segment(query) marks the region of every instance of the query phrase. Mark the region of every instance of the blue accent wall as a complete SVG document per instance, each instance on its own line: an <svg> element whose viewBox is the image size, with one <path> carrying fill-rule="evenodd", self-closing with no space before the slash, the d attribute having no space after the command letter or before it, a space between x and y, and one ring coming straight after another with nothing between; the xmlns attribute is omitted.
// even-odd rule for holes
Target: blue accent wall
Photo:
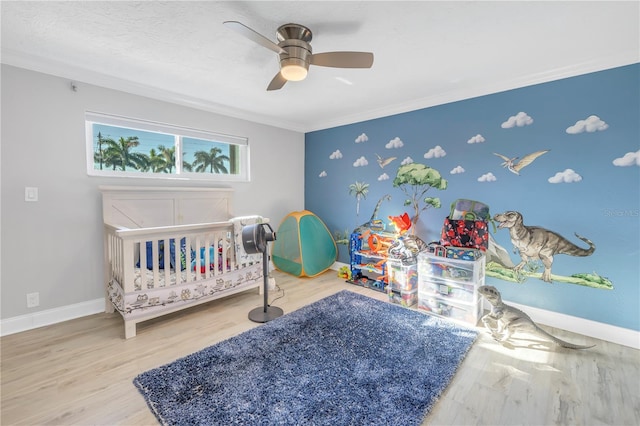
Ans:
<svg viewBox="0 0 640 426"><path fill-rule="evenodd" d="M614 289L595 288L563 282L548 283L534 277L519 283L488 277L486 283L497 286L506 300L634 330L640 329L640 64L626 66L348 125L307 133L305 139L305 207L320 217L332 233L344 233L369 220L377 202L385 194L391 195L391 200L382 203L378 217L388 224L388 216L414 212L404 205L405 195L393 182L399 166L409 160L438 170L449 183L446 190L430 189L425 196L441 198L442 207L423 210L416 228L416 235L428 242L438 240L443 221L455 199L468 198L488 203L493 214L509 211L522 212L525 225L543 227L560 235L580 247L588 247L573 234L583 235L596 245L595 253L587 257L556 254L552 267L552 274L566 276L578 273L597 274L610 280ZM501 166L504 160L494 154L520 158L549 149L516 174ZM513 263L520 263L520 255L514 252L508 229L490 230L496 243L507 250ZM361 199L357 215L357 200L349 191L349 186L356 182L369 184L366 198ZM339 261L348 263L348 246L339 244ZM377 155L384 159L397 157L382 168L377 161Z"/></svg>

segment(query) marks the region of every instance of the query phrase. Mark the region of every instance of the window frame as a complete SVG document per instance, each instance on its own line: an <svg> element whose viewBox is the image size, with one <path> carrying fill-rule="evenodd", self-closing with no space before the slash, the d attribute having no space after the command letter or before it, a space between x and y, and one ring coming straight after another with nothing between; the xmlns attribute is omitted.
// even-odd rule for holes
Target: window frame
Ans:
<svg viewBox="0 0 640 426"><path fill-rule="evenodd" d="M250 182L249 139L245 137L230 135L176 125L89 111L85 111L86 161L87 172L88 176L109 177L117 177L172 180L185 180L219 182ZM93 124L98 124L161 134L173 136L175 151L175 167L171 173L166 173L96 169L94 156L95 152ZM237 147L237 166L239 173L235 174L227 173L189 172L183 170L183 138L189 138L231 145ZM230 165L230 172L234 167Z"/></svg>

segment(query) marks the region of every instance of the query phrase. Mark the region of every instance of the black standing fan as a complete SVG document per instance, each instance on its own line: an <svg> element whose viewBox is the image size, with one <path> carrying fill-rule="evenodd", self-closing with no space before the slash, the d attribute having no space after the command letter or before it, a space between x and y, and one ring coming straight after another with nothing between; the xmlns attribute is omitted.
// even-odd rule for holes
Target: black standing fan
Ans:
<svg viewBox="0 0 640 426"><path fill-rule="evenodd" d="M251 321L261 323L265 323L283 315L283 311L281 308L268 305L268 263L267 242L276 240L276 234L268 223L262 223L260 224L255 224L244 227L242 231L242 240L244 249L246 253L251 254L263 253L264 302L264 306L251 310L248 316Z"/></svg>

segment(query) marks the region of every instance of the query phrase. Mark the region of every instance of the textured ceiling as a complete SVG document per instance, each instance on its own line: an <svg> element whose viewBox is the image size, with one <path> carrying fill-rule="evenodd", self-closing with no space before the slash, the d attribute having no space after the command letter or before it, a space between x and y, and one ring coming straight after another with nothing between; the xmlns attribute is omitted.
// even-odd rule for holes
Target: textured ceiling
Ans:
<svg viewBox="0 0 640 426"><path fill-rule="evenodd" d="M639 3L635 1L615 2L531 2L387 1L348 2L328 1L255 2L181 1L163 2L93 1L46 2L2 1L2 62L8 64L200 108L206 110L299 131L310 131L397 113L575 75L640 62ZM372 69L337 69L312 66L306 81L287 83L281 91L266 92L266 87L278 70L277 55L229 30L222 21L239 20L275 42L276 27L291 22L303 24L313 31L312 47L315 53L339 50L372 51L376 57Z"/></svg>

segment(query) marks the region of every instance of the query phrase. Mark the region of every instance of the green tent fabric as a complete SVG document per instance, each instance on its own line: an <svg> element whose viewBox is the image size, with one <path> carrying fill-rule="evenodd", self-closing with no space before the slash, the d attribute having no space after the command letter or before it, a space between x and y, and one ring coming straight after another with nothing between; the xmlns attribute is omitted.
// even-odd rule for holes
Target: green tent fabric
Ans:
<svg viewBox="0 0 640 426"><path fill-rule="evenodd" d="M329 230L319 217L307 210L292 212L283 219L276 233L276 239L272 245L271 259L278 270L300 277L313 277L329 269L337 259L337 246Z"/></svg>

